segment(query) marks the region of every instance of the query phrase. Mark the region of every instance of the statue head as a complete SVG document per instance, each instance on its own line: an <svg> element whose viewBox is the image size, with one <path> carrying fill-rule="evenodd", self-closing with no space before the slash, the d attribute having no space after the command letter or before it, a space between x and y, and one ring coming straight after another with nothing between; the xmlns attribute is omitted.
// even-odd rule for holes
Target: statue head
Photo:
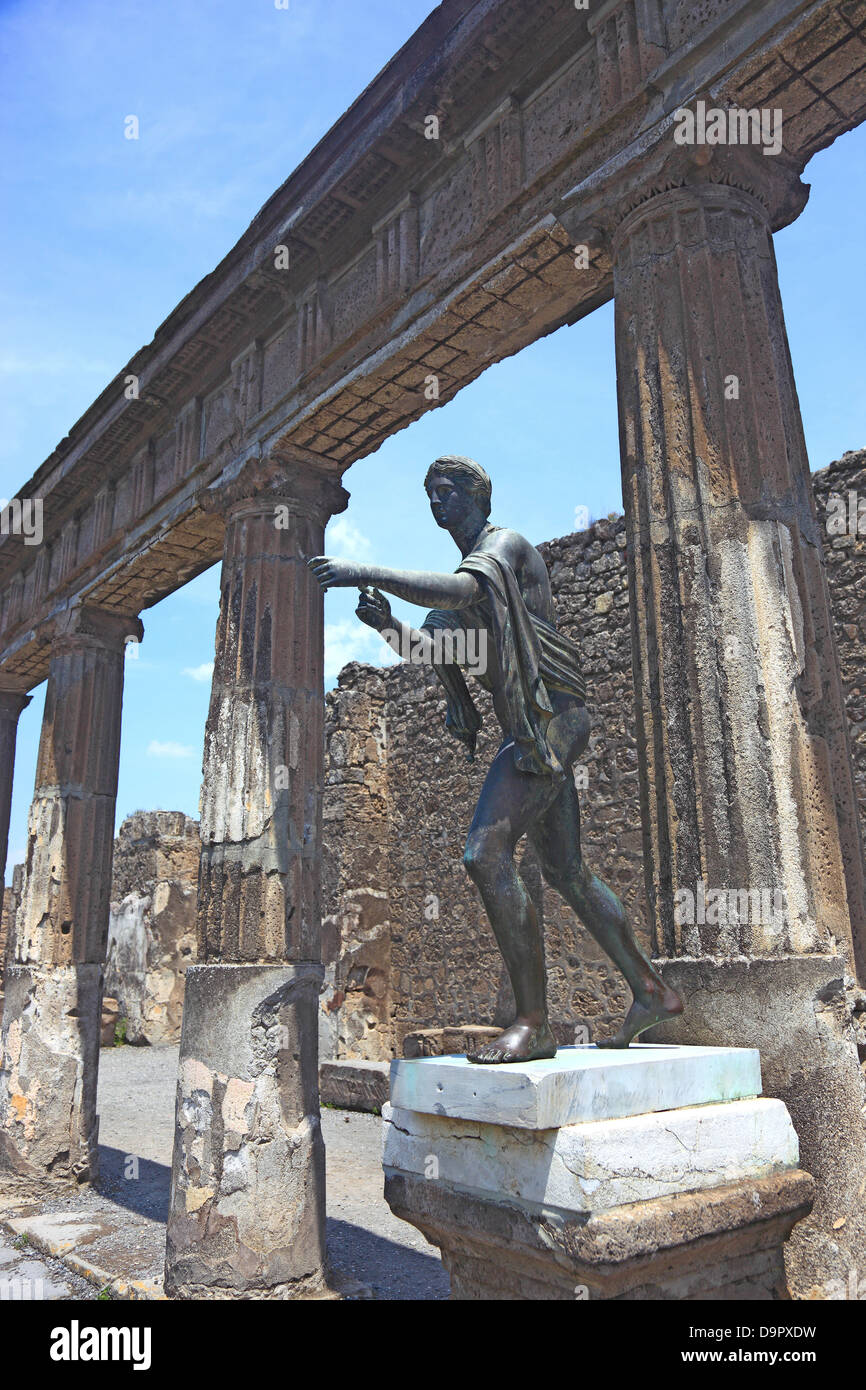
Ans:
<svg viewBox="0 0 866 1390"><path fill-rule="evenodd" d="M451 529L459 522L469 519L469 514L474 512L483 523L490 516L492 486L491 481L485 470L476 462L468 457L456 455L443 455L436 459L428 470L424 482L430 501L434 517L439 525Z"/></svg>

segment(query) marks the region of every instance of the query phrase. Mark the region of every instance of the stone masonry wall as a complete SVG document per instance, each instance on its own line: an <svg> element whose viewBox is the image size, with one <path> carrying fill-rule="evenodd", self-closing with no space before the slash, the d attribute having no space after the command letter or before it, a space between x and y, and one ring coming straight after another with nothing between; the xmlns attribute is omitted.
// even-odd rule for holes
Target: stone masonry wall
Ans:
<svg viewBox="0 0 866 1390"><path fill-rule="evenodd" d="M120 1021L126 1041L133 1044L176 1043L180 1037L186 968L196 960L195 916L200 843L199 823L179 812L160 811L135 812L124 820L114 843L110 920L104 991L105 1000L117 1000L117 1009L106 1005L107 1036L113 1036L113 1021ZM12 931L17 905L20 899L24 865L15 865L12 884L6 888L0 930L0 966L13 955Z"/></svg>
<svg viewBox="0 0 866 1390"><path fill-rule="evenodd" d="M849 723L849 732L861 821L866 835L866 449L846 453L842 459L812 476L819 518L824 521L825 555L843 688ZM841 530L841 512L844 507L847 529ZM851 521L856 518L858 523L852 530Z"/></svg>
<svg viewBox="0 0 866 1390"><path fill-rule="evenodd" d="M195 921L200 842L198 822L177 811L137 812L123 821L114 848L111 907L104 995L116 999L127 1042L135 1044L179 1042L186 968L195 961Z"/></svg>
<svg viewBox="0 0 866 1390"><path fill-rule="evenodd" d="M11 959L13 944L11 929L22 893L24 864L16 864L13 869L12 882L5 887L2 908L0 912L0 1011L2 1011L4 995L3 984L6 962Z"/></svg>
<svg viewBox="0 0 866 1390"><path fill-rule="evenodd" d="M511 1002L508 981L478 895L461 866L463 847L477 797L500 735L487 699L477 686L472 691L485 720L474 765L444 727L444 701L432 671L406 665L381 669L351 663L340 674L338 688L327 695L325 826L328 987L323 996L323 1056L384 1058L401 1053L406 1035L419 1029L506 1021ZM588 530L540 545L550 571L559 623L581 648L594 730L584 760L582 843L587 861L622 897L641 944L648 948L631 663L625 524L622 517L595 522ZM591 1039L618 1021L628 1001L626 987L575 916L542 882L533 852L523 841L517 859L544 924L552 1019L560 1041L573 1041L575 1027L585 1026ZM825 545L859 797L866 828L866 515L859 535L826 533ZM866 514L866 452L858 450L813 476L819 517L830 519L829 498L856 491Z"/></svg>

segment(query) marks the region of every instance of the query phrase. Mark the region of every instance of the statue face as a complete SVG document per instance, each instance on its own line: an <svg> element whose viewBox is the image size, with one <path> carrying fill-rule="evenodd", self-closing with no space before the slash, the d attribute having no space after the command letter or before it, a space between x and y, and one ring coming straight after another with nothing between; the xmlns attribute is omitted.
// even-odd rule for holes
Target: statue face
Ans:
<svg viewBox="0 0 866 1390"><path fill-rule="evenodd" d="M438 525L446 529L451 529L465 518L472 505L472 500L455 481L443 475L435 474L430 477L428 485L428 493L432 513Z"/></svg>

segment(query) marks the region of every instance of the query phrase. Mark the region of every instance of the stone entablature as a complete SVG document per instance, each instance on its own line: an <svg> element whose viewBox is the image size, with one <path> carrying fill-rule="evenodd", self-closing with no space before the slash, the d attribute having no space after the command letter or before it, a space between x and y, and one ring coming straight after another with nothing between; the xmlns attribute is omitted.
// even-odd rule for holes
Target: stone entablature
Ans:
<svg viewBox="0 0 866 1390"><path fill-rule="evenodd" d="M177 308L19 493L45 499L45 542L34 556L15 535L0 540L0 661L4 675L35 685L47 673L48 641L39 624L62 607L78 601L133 613L153 604L220 557L221 519L201 510L199 494L231 460L286 445L338 473L438 401L448 399L488 365L563 322L573 322L612 295L612 272L606 212L643 196L648 167L671 146L673 109L704 96L717 105L769 105L785 112L783 164L792 171L863 115L863 18L848 5L778 3L760 8L718 0L696 8L675 0L619 0L586 14L565 0L528 10L521 0L451 1L437 10L260 213L230 254ZM773 226L783 225L794 209L782 200L773 213ZM577 269L574 243L590 246L588 265ZM275 265L279 246L288 249L288 268Z"/></svg>

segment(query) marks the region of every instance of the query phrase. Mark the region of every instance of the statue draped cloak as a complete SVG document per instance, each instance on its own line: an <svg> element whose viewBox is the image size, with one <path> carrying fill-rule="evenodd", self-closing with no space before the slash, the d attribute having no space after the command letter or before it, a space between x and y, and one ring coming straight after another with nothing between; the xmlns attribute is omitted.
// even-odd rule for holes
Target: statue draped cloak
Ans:
<svg viewBox="0 0 866 1390"><path fill-rule="evenodd" d="M434 610L426 616L421 630L485 628L493 639L503 683L503 695L508 721L507 735L514 740L514 761L519 770L544 775L561 774L564 770L546 739L547 726L554 713L548 691L557 690L585 702L586 683L580 670L578 647L546 621L528 611L511 564L493 551L478 548L466 556L455 573L467 572L478 578L485 598L468 608L456 611ZM476 738L482 721L458 664L434 664L434 670L447 695L446 726L468 745L470 761L474 758ZM488 675L473 672L484 689L493 690Z"/></svg>

